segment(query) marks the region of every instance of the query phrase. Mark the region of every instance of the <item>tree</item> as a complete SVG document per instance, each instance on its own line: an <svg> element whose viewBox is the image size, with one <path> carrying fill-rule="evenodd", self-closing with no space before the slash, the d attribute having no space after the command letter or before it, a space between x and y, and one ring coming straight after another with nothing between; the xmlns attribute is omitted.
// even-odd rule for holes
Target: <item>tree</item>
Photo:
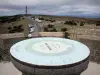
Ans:
<svg viewBox="0 0 100 75"><path fill-rule="evenodd" d="M53 32L57 32L56 28L54 28L50 31Z"/></svg>
<svg viewBox="0 0 100 75"><path fill-rule="evenodd" d="M23 29L18 29L17 32L21 32L25 30Z"/></svg>
<svg viewBox="0 0 100 75"><path fill-rule="evenodd" d="M49 23L48 28L53 28L54 26L50 24Z"/></svg>
<svg viewBox="0 0 100 75"><path fill-rule="evenodd" d="M77 23L73 21L65 21L64 25L65 24L72 25L77 25Z"/></svg>
<svg viewBox="0 0 100 75"><path fill-rule="evenodd" d="M84 26L84 23L82 22L81 21L80 26Z"/></svg>
<svg viewBox="0 0 100 75"><path fill-rule="evenodd" d="M77 23L73 21L73 25L77 25Z"/></svg>
<svg viewBox="0 0 100 75"><path fill-rule="evenodd" d="M67 37L71 35L67 32L64 32L64 38L68 38L69 40L69 37Z"/></svg>
<svg viewBox="0 0 100 75"><path fill-rule="evenodd" d="M47 19L45 19L45 21L50 21Z"/></svg>
<svg viewBox="0 0 100 75"><path fill-rule="evenodd" d="M8 27L8 30L11 30L12 28L13 27Z"/></svg>
<svg viewBox="0 0 100 75"><path fill-rule="evenodd" d="M52 19L51 22L54 22Z"/></svg>
<svg viewBox="0 0 100 75"><path fill-rule="evenodd" d="M48 32L48 28L44 27L44 31L47 32Z"/></svg>
<svg viewBox="0 0 100 75"><path fill-rule="evenodd" d="M44 18L39 18L39 20L44 20Z"/></svg>
<svg viewBox="0 0 100 75"><path fill-rule="evenodd" d="M24 17L21 18L24 19Z"/></svg>
<svg viewBox="0 0 100 75"><path fill-rule="evenodd" d="M56 28L52 29L55 31L53 32L57 32Z"/></svg>
<svg viewBox="0 0 100 75"><path fill-rule="evenodd" d="M13 29L17 29L17 26L14 26Z"/></svg>
<svg viewBox="0 0 100 75"><path fill-rule="evenodd" d="M63 32L67 31L67 28L62 28L61 31Z"/></svg>
<svg viewBox="0 0 100 75"><path fill-rule="evenodd" d="M96 23L96 26L100 26L99 22L97 25Z"/></svg>
<svg viewBox="0 0 100 75"><path fill-rule="evenodd" d="M15 33L15 30L10 30L9 33Z"/></svg>
<svg viewBox="0 0 100 75"><path fill-rule="evenodd" d="M11 21L8 21L8 23L11 23Z"/></svg>
<svg viewBox="0 0 100 75"><path fill-rule="evenodd" d="M100 21L96 21L96 26L100 26Z"/></svg>
<svg viewBox="0 0 100 75"><path fill-rule="evenodd" d="M19 29L21 29L22 28L22 24L17 27Z"/></svg>

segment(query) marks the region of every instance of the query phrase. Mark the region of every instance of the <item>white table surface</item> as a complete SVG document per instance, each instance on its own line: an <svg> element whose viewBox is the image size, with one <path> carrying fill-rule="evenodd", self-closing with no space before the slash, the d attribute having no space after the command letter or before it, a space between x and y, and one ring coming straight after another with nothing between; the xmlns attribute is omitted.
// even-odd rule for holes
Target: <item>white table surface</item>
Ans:
<svg viewBox="0 0 100 75"><path fill-rule="evenodd" d="M89 48L83 44L79 42L72 40L62 38L48 37L44 37L40 38L34 38L26 40L24 40L20 42L17 43L11 47L10 52L12 56L21 61L24 62L35 65L39 65L38 66L40 65L49 66L56 66L67 65L76 63L81 61L87 58L90 54Z"/></svg>

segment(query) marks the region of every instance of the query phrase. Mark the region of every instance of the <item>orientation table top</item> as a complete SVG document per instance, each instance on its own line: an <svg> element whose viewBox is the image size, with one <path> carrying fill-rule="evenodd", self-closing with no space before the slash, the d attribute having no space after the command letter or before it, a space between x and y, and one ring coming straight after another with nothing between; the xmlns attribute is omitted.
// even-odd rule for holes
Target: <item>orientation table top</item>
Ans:
<svg viewBox="0 0 100 75"><path fill-rule="evenodd" d="M77 63L82 61L88 58L90 54L90 52L89 48L85 45L77 41L72 40L68 39L61 38L51 37L42 37L40 38L35 38L24 40L15 44L11 47L10 52L11 56L12 56L16 59L22 62L27 63L32 65L45 66L58 66L69 65Z"/></svg>

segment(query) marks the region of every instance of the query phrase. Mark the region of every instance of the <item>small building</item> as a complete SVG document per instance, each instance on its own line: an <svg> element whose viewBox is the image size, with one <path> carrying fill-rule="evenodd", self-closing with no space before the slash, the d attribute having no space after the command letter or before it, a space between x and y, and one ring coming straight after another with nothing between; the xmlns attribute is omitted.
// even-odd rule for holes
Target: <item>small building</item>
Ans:
<svg viewBox="0 0 100 75"><path fill-rule="evenodd" d="M37 18L34 20L40 23L43 21L41 20L40 20Z"/></svg>

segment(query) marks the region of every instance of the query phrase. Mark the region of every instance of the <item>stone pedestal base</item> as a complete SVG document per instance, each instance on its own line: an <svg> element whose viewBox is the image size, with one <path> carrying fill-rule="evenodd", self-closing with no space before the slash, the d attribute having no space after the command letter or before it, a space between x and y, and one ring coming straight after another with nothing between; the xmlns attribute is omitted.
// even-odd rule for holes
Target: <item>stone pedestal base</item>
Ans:
<svg viewBox="0 0 100 75"><path fill-rule="evenodd" d="M89 60L87 59L77 64L74 64L74 67L73 65L69 67L58 69L46 69L42 68L44 69L40 68L37 68L33 65L29 65L25 63L18 62L17 60L13 59L12 60L12 61L14 65L18 70L22 72L22 75L81 75L82 71L83 72L88 68Z"/></svg>
<svg viewBox="0 0 100 75"><path fill-rule="evenodd" d="M35 75L33 74L32 74L22 73L22 75Z"/></svg>
<svg viewBox="0 0 100 75"><path fill-rule="evenodd" d="M22 73L22 75L34 75L36 74L32 74ZM82 75L80 74L69 74L72 75ZM51 75L52 75L52 74L51 73Z"/></svg>

